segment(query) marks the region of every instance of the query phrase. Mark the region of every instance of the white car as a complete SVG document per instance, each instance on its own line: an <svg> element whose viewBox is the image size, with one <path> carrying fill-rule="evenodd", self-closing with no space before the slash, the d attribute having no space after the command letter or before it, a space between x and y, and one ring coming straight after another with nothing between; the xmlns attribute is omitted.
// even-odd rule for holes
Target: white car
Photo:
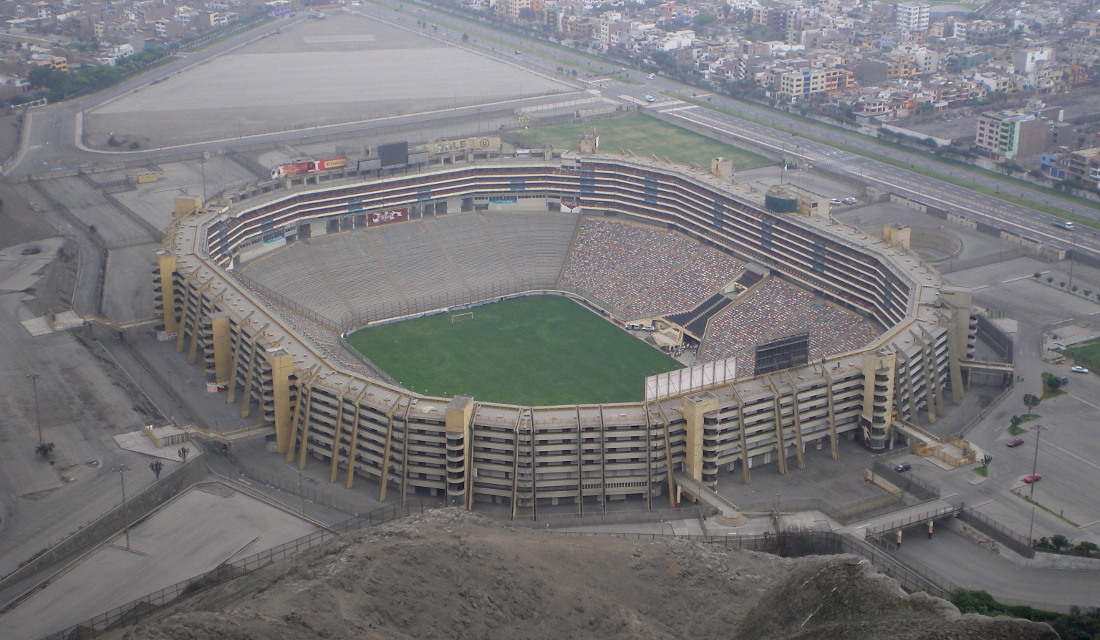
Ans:
<svg viewBox="0 0 1100 640"><path fill-rule="evenodd" d="M843 202L839 199L834 198L829 200L830 204L830 205L834 205L834 206L843 204L841 203Z"/></svg>
<svg viewBox="0 0 1100 640"><path fill-rule="evenodd" d="M1075 365L1070 368L1071 372L1085 374L1089 373L1088 369L1084 367Z"/></svg>
<svg viewBox="0 0 1100 640"><path fill-rule="evenodd" d="M655 74L653 73L649 73L651 74L648 74L647 78L652 80L653 79L655 78Z"/></svg>
<svg viewBox="0 0 1100 640"><path fill-rule="evenodd" d="M848 197L843 200L843 203L849 205L853 205L858 203L857 199L853 197Z"/></svg>
<svg viewBox="0 0 1100 640"><path fill-rule="evenodd" d="M655 97L651 95L646 95L644 98L646 102L651 103L655 102Z"/></svg>

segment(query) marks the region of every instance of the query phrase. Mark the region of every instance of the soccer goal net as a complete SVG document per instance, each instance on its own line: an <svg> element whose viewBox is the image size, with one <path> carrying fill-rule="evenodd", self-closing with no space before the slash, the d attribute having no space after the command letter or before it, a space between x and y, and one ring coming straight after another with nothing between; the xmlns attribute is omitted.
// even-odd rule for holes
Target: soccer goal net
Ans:
<svg viewBox="0 0 1100 640"><path fill-rule="evenodd" d="M474 315L474 311L470 311L466 312L462 312L453 314L450 317L451 324L455 324L455 323L473 319Z"/></svg>

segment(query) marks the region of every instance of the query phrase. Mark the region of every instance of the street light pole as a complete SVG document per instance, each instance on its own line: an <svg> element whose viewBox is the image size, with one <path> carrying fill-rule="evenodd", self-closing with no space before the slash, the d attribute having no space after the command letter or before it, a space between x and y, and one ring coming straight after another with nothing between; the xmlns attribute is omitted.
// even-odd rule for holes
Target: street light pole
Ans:
<svg viewBox="0 0 1100 640"><path fill-rule="evenodd" d="M124 465L120 465L114 468L114 471L120 474L122 493L122 507L124 507L126 502L125 481L124 473L130 469ZM129 519L124 512L124 527L126 546L127 551L131 550L128 523Z"/></svg>
<svg viewBox="0 0 1100 640"><path fill-rule="evenodd" d="M1048 428L1041 425L1037 425L1033 428L1036 432L1036 438L1035 449L1033 459L1033 465L1032 476L1036 475L1037 467L1037 459L1041 437L1041 433ZM1029 500L1032 506L1032 511L1029 529L1029 545L1031 544L1034 524L1035 512L1034 495L1035 481L1033 480L1030 484Z"/></svg>
<svg viewBox="0 0 1100 640"><path fill-rule="evenodd" d="M303 489L302 480L303 482L303 475L300 470L298 474L299 478L298 486L301 499L301 512L303 516L305 516L306 510L306 498Z"/></svg>
<svg viewBox="0 0 1100 640"><path fill-rule="evenodd" d="M39 407L36 383L40 376L38 373L27 374L26 377L30 379L32 383L32 388L34 400L35 414L38 437L38 444L44 444L41 427Z"/></svg>

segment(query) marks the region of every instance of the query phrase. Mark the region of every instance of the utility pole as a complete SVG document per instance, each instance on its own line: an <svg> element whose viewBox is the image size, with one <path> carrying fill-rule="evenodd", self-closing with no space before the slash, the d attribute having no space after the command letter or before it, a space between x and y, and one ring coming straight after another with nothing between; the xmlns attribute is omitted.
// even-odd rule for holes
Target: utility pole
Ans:
<svg viewBox="0 0 1100 640"><path fill-rule="evenodd" d="M1033 459L1033 465L1032 476L1036 475L1037 465L1037 458L1039 450L1039 446L1042 432L1048 429L1040 424L1032 428L1036 431L1036 438L1035 449ZM1034 479L1030 484L1030 491L1029 500L1032 506L1032 512L1030 521L1028 541L1032 545L1032 538L1035 514L1034 493L1035 483Z"/></svg>
<svg viewBox="0 0 1100 640"><path fill-rule="evenodd" d="M27 374L26 377L30 379L32 383L32 390L34 399L35 415L39 446L44 443L42 434L36 383L40 376L38 373Z"/></svg>
<svg viewBox="0 0 1100 640"><path fill-rule="evenodd" d="M304 518L306 511L306 498L304 493L302 484L303 480L303 475L300 470L298 474L299 478L298 486L301 499L301 512Z"/></svg>
<svg viewBox="0 0 1100 640"><path fill-rule="evenodd" d="M126 500L125 484L124 473L130 469L124 465L120 465L112 469L120 474L122 493L122 506L124 509ZM124 527L126 546L127 551L131 551L128 523L130 518L124 514Z"/></svg>

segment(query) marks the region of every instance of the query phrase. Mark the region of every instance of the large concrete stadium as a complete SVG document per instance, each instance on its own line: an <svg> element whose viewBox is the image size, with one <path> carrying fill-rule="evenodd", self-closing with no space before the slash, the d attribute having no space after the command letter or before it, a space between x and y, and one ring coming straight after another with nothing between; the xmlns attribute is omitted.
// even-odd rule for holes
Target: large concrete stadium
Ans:
<svg viewBox="0 0 1100 640"><path fill-rule="evenodd" d="M156 261L154 290L165 331L212 385L220 386L245 417L255 413L274 426L277 450L302 468L310 456L329 465L329 479L351 488L357 475L379 483L379 500L390 490L444 496L453 504L509 504L514 516L531 514L541 505L576 503L579 508L629 498L678 500L677 482L695 481L713 486L721 474L739 471L746 484L754 467L775 463L782 474L792 462L802 468L807 448L828 448L835 459L839 438L855 439L874 452L904 440L904 421L934 420L963 395L965 362L973 352L977 332L968 292L948 286L900 242L878 242L825 216L775 215L749 202L730 182L704 172L632 158L568 154L558 159L502 161L428 168L404 174L283 190L289 183L218 212L181 208ZM624 310L581 286L561 282L566 257L584 217L626 220L672 231L702 247L766 267L769 281L785 281L834 306L860 313L882 331L870 343L832 353L793 369L741 377L670 396L618 404L532 407L481 402L472 397L426 397L402 388L354 357L342 344L340 334L366 324L538 292L571 295L620 323ZM402 233L430 222L428 233L441 255L401 266ZM329 305L325 300L334 282L362 283L372 275L395 290ZM499 264L462 268L460 246L492 245ZM310 267L276 269L273 255L299 244L307 244ZM332 236L334 254L316 254L322 236ZM378 260L377 269L353 267ZM394 270L413 278L398 283Z"/></svg>

